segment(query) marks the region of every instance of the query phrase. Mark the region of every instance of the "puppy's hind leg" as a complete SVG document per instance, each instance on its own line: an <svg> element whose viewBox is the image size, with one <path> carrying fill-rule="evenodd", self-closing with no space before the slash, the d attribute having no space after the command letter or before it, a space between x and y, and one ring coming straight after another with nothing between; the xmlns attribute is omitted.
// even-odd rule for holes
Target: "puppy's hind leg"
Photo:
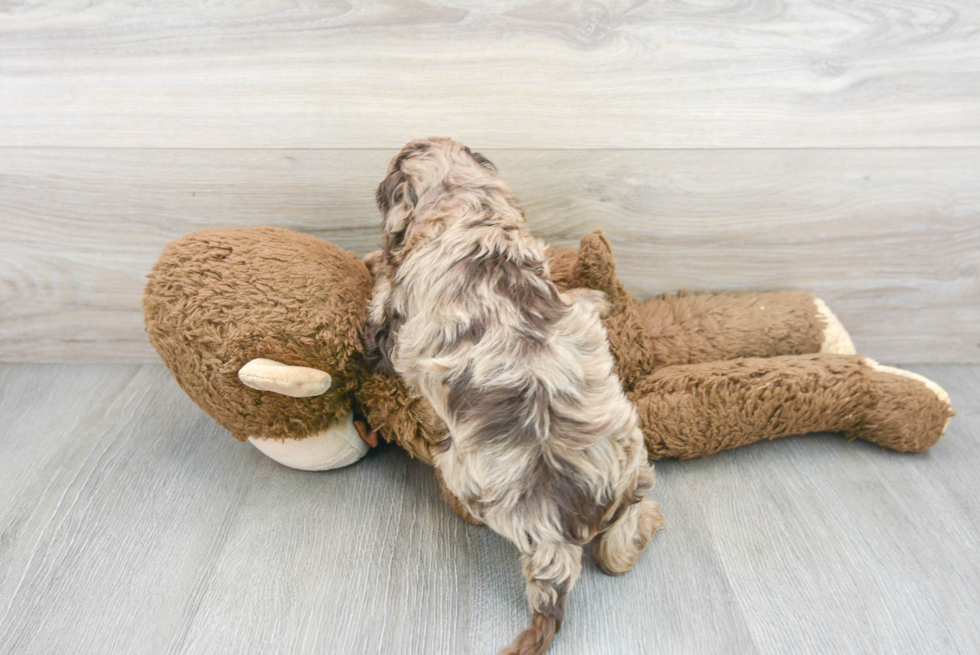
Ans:
<svg viewBox="0 0 980 655"><path fill-rule="evenodd" d="M435 469L436 477L440 485L443 499L453 510L458 517L471 524L477 526L483 526L484 523L472 515L466 507L447 487L443 476L438 466Z"/></svg>
<svg viewBox="0 0 980 655"><path fill-rule="evenodd" d="M582 547L565 542L540 544L533 552L521 555L523 573L527 582L526 590L527 598L533 614L531 626L524 630L511 645L500 651L498 655L539 655L547 650L560 628L563 619L565 600L581 571Z"/></svg>
<svg viewBox="0 0 980 655"><path fill-rule="evenodd" d="M648 498L643 498L624 510L619 517L593 540L592 545L593 558L600 570L608 575L620 575L630 570L644 549L659 529L663 527L663 518L658 503ZM653 486L653 471L648 467L642 475L638 491L642 492Z"/></svg>

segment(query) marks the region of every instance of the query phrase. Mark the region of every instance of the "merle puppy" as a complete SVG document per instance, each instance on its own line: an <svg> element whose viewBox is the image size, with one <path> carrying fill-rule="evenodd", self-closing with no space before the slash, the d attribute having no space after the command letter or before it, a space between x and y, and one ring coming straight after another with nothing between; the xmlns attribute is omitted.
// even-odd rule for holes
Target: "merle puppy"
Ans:
<svg viewBox="0 0 980 655"><path fill-rule="evenodd" d="M449 428L449 436L440 444L434 462L442 484L465 519L482 522L515 544L520 554L533 621L503 653L540 654L548 648L562 622L565 600L581 570L582 547L591 540L594 559L604 572L616 575L629 570L663 521L657 503L644 496L655 484L633 407L621 390L600 318L606 304L600 292L578 290L562 295L550 279L543 245L527 231L522 206L487 159L450 139L436 138L411 142L393 159L376 195L383 218L383 250L370 257L376 280L365 337L368 352L378 366L391 369L429 401Z"/></svg>

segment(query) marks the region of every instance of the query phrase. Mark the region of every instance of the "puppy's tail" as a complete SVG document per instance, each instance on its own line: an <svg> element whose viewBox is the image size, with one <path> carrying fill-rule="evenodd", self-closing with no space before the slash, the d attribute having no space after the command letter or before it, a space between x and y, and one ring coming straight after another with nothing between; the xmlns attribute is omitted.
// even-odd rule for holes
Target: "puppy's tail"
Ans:
<svg viewBox="0 0 980 655"><path fill-rule="evenodd" d="M565 600L581 571L582 547L561 542L543 544L535 550L521 557L523 572L527 582L526 593L533 615L531 625L521 633L511 645L500 651L499 655L540 655L548 649L560 628L563 619Z"/></svg>

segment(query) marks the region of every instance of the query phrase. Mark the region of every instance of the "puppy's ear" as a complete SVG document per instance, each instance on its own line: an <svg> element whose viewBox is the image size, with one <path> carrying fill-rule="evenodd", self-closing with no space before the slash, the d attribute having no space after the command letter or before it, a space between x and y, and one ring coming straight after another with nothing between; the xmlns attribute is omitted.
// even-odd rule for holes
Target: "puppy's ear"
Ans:
<svg viewBox="0 0 980 655"><path fill-rule="evenodd" d="M394 376L395 371L392 359L392 352L397 332L401 322L387 312L379 324L366 324L363 334L364 355L370 371Z"/></svg>
<svg viewBox="0 0 980 655"><path fill-rule="evenodd" d="M379 186L376 193L376 201L383 215L382 232L387 242L395 244L399 243L403 240L405 231L414 216L415 208L418 201L418 194L410 176L397 168L388 175Z"/></svg>
<svg viewBox="0 0 980 655"><path fill-rule="evenodd" d="M489 170L496 172L497 170L496 166L488 159L481 154L477 152L471 151L467 148L466 150L470 153L474 160L483 167Z"/></svg>

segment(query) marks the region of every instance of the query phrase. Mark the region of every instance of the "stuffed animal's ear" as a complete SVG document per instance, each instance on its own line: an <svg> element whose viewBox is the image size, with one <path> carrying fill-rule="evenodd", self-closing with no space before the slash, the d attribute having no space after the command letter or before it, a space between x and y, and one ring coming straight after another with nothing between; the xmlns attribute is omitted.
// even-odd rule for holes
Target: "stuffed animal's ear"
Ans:
<svg viewBox="0 0 980 655"><path fill-rule="evenodd" d="M606 292L608 298L614 307L626 301L628 294L620 282L616 273L616 267L610 243L599 230L582 237L573 276L577 285Z"/></svg>
<svg viewBox="0 0 980 655"><path fill-rule="evenodd" d="M246 363L238 372L239 379L247 386L256 390L269 391L292 397L301 398L323 395L331 386L331 376L326 372L307 367L288 365L271 359L257 358Z"/></svg>
<svg viewBox="0 0 980 655"><path fill-rule="evenodd" d="M615 263L613 259L611 246L600 230L585 235L581 238L576 265L576 272L581 276L580 283L585 282L592 288L604 289L615 276Z"/></svg>

